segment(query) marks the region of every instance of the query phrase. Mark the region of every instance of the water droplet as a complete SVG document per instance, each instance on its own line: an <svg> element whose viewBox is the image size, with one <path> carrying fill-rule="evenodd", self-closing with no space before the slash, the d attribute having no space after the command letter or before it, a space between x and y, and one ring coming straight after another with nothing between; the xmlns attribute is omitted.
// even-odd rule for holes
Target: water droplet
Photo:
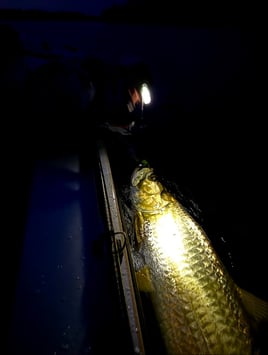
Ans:
<svg viewBox="0 0 268 355"><path fill-rule="evenodd" d="M135 353L139 354L140 352L139 346L138 348L136 345L135 350L134 348Z"/></svg>

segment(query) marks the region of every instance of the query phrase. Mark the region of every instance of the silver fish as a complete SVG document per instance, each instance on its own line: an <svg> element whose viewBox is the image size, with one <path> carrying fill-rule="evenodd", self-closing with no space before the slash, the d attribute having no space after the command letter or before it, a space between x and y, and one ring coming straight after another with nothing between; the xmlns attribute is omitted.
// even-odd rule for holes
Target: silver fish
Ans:
<svg viewBox="0 0 268 355"><path fill-rule="evenodd" d="M138 287L149 294L166 349L166 354L171 355L209 355L252 355L254 350L254 341L252 335L251 318L258 322L268 319L268 303L238 287L219 258L204 230L185 209L183 205L176 200L155 177L154 170L148 166L135 169L131 179L131 198L135 212L135 222L136 250L144 261L144 265L135 271Z"/></svg>

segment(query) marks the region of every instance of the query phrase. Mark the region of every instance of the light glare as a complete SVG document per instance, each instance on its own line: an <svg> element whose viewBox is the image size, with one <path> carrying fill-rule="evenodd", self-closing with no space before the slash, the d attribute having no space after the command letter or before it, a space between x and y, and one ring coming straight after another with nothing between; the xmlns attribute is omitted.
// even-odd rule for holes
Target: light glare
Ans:
<svg viewBox="0 0 268 355"><path fill-rule="evenodd" d="M151 101L151 97L149 89L147 84L143 83L145 84L142 84L140 93L141 93L142 100L144 104L149 104Z"/></svg>

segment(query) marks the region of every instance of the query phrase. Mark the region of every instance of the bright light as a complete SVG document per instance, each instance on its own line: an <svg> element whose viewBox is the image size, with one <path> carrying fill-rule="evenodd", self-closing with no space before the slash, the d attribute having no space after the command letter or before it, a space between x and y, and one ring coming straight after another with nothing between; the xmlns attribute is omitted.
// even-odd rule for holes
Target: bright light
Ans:
<svg viewBox="0 0 268 355"><path fill-rule="evenodd" d="M177 265L177 266L184 262L185 254L185 248L183 244L182 236L179 230L171 213L169 213L160 216L156 223L156 230L157 242L159 249L169 260Z"/></svg>
<svg viewBox="0 0 268 355"><path fill-rule="evenodd" d="M149 104L151 101L151 97L149 89L147 84L145 83L144 82L141 86L140 95L141 93L142 100L144 104Z"/></svg>

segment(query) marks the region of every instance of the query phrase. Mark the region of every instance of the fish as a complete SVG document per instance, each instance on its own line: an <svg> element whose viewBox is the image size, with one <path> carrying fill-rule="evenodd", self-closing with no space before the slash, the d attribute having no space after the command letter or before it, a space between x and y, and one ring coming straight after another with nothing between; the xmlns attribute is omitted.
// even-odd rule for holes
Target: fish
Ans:
<svg viewBox="0 0 268 355"><path fill-rule="evenodd" d="M147 164L136 167L131 176L130 197L134 212L133 222L135 238L134 251L138 253L142 261L135 269L136 280L139 291L150 295L150 299L164 344L166 355L250 355L257 354L257 349L254 333L259 325L268 320L268 302L260 298L238 286L219 257L203 227L199 224L185 207L168 190L157 177L152 167Z"/></svg>

